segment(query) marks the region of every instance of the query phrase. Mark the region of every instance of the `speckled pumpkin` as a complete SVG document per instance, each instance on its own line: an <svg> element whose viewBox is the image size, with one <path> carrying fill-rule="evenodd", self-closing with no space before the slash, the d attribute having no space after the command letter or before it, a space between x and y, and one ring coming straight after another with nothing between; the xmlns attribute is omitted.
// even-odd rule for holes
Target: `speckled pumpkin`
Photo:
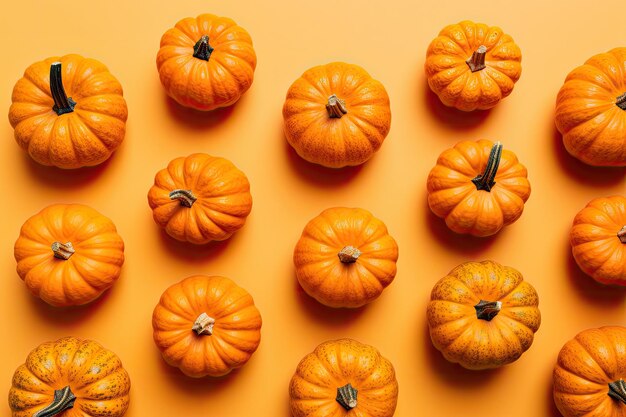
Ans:
<svg viewBox="0 0 626 417"><path fill-rule="evenodd" d="M29 354L24 364L18 367L13 376L12 384L9 394L9 404L13 417L120 417L124 415L129 405L130 378L116 354L104 348L94 341L72 337L66 337L56 341L43 343Z"/></svg>
<svg viewBox="0 0 626 417"><path fill-rule="evenodd" d="M626 417L626 328L621 326L608 326L595 329L588 329L581 332L565 344L559 353L553 374L553 395L556 406L563 417Z"/></svg>
<svg viewBox="0 0 626 417"><path fill-rule="evenodd" d="M455 268L446 276L437 282L431 293L431 298L427 308L427 316L431 339L434 345L448 361L459 364L467 369L478 370L503 366L516 360L531 346L534 336L540 325L541 318L538 306L538 296L534 288L524 280L521 274L513 268L500 265L492 261L464 263Z"/></svg>
<svg viewBox="0 0 626 417"><path fill-rule="evenodd" d="M398 385L393 366L390 361L383 357L376 348L350 339L341 339L322 343L311 353L304 357L298 365L289 387L291 413L293 417L390 417L394 415L398 394Z"/></svg>

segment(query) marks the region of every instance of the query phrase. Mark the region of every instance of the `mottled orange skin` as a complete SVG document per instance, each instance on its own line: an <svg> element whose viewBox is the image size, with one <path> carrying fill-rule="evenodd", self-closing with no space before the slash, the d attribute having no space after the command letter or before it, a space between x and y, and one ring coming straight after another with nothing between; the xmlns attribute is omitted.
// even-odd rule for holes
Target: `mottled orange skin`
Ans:
<svg viewBox="0 0 626 417"><path fill-rule="evenodd" d="M379 297L382 292L393 280L397 272L398 247L394 239L389 235L385 224L365 209L336 207L325 210L306 225L295 248L293 258L298 281L307 294L323 304L332 307L343 307L354 308L362 306ZM346 246L353 246L361 252L355 263L342 263L337 254Z"/></svg>
<svg viewBox="0 0 626 417"><path fill-rule="evenodd" d="M256 57L251 38L247 31L228 18L207 14L202 14L195 18L190 17L180 20L174 27L167 30L162 36L156 61L161 82L168 95L181 105L199 110L207 111L232 105L249 89L253 81L256 64ZM215 48L207 61L194 57L194 46L204 35L208 35L210 47Z"/></svg>
<svg viewBox="0 0 626 417"><path fill-rule="evenodd" d="M322 343L311 353L304 357L298 365L289 387L291 413L293 417L393 417L397 403L398 385L393 366L390 361L383 357L376 348L350 339L341 339ZM336 400L338 388L349 383L358 390L356 407L349 411L343 408Z"/></svg>
<svg viewBox="0 0 626 417"><path fill-rule="evenodd" d="M534 288L524 280L521 274L513 268L500 265L491 261L467 262L456 267L446 276L437 282L431 293L431 298L427 308L427 316L431 339L434 345L448 361L459 364L467 369L478 370L500 367L516 360L531 346L534 336L540 325L541 317L538 307L538 296ZM502 303L501 311L490 321L477 318L475 306L481 300Z"/></svg>
<svg viewBox="0 0 626 417"><path fill-rule="evenodd" d="M164 359L169 365L177 367L188 376L196 378L208 376L215 377L222 376L244 365L256 350L260 342L262 320L250 294L226 277L195 275L187 278L173 285L166 290L154 310L152 318L153 338ZM198 335L192 329L195 321L203 312L215 320L212 335Z"/></svg>
<svg viewBox="0 0 626 417"><path fill-rule="evenodd" d="M616 106L616 98L626 93L626 48L622 47L594 56L569 73L557 96L555 121L557 129L563 136L564 146L570 154L585 163L594 166L626 166L626 111Z"/></svg>
<svg viewBox="0 0 626 417"><path fill-rule="evenodd" d="M14 374L11 388L9 392L9 405L12 411L12 417L30 417L53 402L54 391L69 386L76 398L73 408L57 414L56 417L120 417L124 415L129 405L130 378L117 355L91 340L83 340L73 337L66 337L56 341L43 343L29 354L24 364L18 367Z"/></svg>
<svg viewBox="0 0 626 417"><path fill-rule="evenodd" d="M444 218L447 226L456 233L467 234L482 237L496 234L504 226L513 223L522 215L524 204L530 196L530 184L527 178L527 170L518 160L514 153L504 148L495 180L495 185L490 191L478 190L471 180L484 172L493 143L487 140L461 141L452 148L446 150L439 156L436 166L430 171L427 181L428 204L433 213L439 217Z"/></svg>
<svg viewBox="0 0 626 417"><path fill-rule="evenodd" d="M12 95L12 104L9 110L9 118L17 143L39 164L67 169L98 165L108 159L123 141L125 134L125 126L128 114L122 88L118 81L108 70L106 66L97 60L73 54L60 57L51 57L29 66L22 77L14 87ZM62 82L67 95L77 103L73 112L59 115L53 110L54 102L50 89L50 70L51 64L58 61L62 63Z"/></svg>
<svg viewBox="0 0 626 417"><path fill-rule="evenodd" d="M49 206L27 220L23 225L14 247L14 255L17 262L17 272L31 293L51 305L59 307L82 305L97 299L102 293L113 285L119 277L124 260L124 243L111 220L90 207L78 204L58 204ZM68 260L56 258L51 248L52 244L57 241L63 243L71 242L76 251Z"/></svg>
<svg viewBox="0 0 626 417"><path fill-rule="evenodd" d="M502 28L469 21L464 21L445 27L428 47L425 65L425 70L429 86L446 106L453 107L463 111L484 110L492 108L502 99L510 94L521 75L521 50L509 35L503 33ZM487 48L485 59L486 68L472 73L466 62L481 45Z"/></svg>
<svg viewBox="0 0 626 417"><path fill-rule="evenodd" d="M167 167L156 174L155 181L148 194L148 202L153 211L153 219L173 238L195 244L204 244L227 239L244 225L252 207L252 198L250 194L250 185L246 175L226 159L205 154L198 153L185 157L177 158L171 161ZM198 199L191 207L185 207L177 200L169 199L170 192L177 189L191 190Z"/></svg>
<svg viewBox="0 0 626 417"><path fill-rule="evenodd" d="M589 202L587 206L575 216L570 234L570 241L574 258L581 269L599 283L626 286L626 243L622 243L616 234L626 225L626 197L620 196L613 196L604 198L597 198Z"/></svg>
<svg viewBox="0 0 626 417"><path fill-rule="evenodd" d="M313 163L332 168L338 168L363 164L380 148L390 129L391 117L389 98L383 85L372 77L362 68L356 65L338 62L314 67L308 70L292 84L287 93L283 108L284 130L287 141L303 159ZM326 108L329 97L334 94L344 101L348 112L339 118L331 118Z"/></svg>
<svg viewBox="0 0 626 417"><path fill-rule="evenodd" d="M608 383L622 379L626 379L626 328L619 326L608 326L595 329L588 329L581 332L573 339L567 342L559 353L553 376L554 381L553 392L555 404L563 417L626 417L626 405L608 396Z"/></svg>

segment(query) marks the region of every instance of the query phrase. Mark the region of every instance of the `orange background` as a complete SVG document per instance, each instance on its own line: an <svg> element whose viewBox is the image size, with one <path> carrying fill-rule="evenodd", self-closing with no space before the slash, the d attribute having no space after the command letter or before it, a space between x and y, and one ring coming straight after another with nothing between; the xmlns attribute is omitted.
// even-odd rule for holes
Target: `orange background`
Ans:
<svg viewBox="0 0 626 417"><path fill-rule="evenodd" d="M0 315L2 322L0 393L8 392L13 371L39 343L68 335L95 339L119 355L132 378L131 406L126 416L289 416L287 386L298 361L322 341L347 336L375 346L395 365L401 390L396 415L474 416L489 412L511 417L558 416L551 399L551 369L561 345L583 328L626 323L625 291L599 286L579 271L569 253L568 232L575 213L594 197L626 192L625 170L588 168L567 155L553 125L554 98L568 72L594 54L625 44L624 1L612 0L588 7L584 1L526 1L499 6L493 1L338 0L194 1L44 1L22 0L4 4L0 27L4 53L0 70L0 103L7 115L13 85L31 63L56 54L77 53L102 60L122 83L130 112L126 140L114 157L98 168L67 172L37 166L17 147L8 120L0 124L3 210L0 246ZM424 312L433 284L461 261L490 259L518 268L538 291L543 321L532 347L516 363L495 371L471 372L446 362L429 342ZM361 168L333 172L304 163L288 147L282 133L281 107L288 87L308 67L337 60L360 64L385 85L391 99L392 129L379 153ZM30 295L16 274L12 248L22 222L48 204L77 202L90 205L114 220L126 244L126 262L119 282L99 300L84 309L53 309ZM264 320L261 345L246 367L224 379L192 380L164 364L152 340L151 313L163 290L173 283L195 273L228 275L252 294ZM294 245L307 221L329 206L361 206L385 222L401 248L396 280L376 302L358 311L327 310L304 295L296 283L291 257ZM502 141L527 166L533 191L520 220L491 239L479 240L453 234L427 209L425 179L440 152L460 140L480 138ZM181 18L204 12L232 17L251 33L259 60L253 86L235 107L206 114L185 110L166 98L154 64L161 34ZM200 151L229 158L250 177L254 204L246 226L228 241L201 248L180 244L167 237L154 223L145 197L155 175L170 159ZM463 114L444 108L426 86L423 70L426 47L442 27L467 18L502 27L522 47L524 71L511 96L490 112ZM0 414L9 415L8 403L0 401Z"/></svg>

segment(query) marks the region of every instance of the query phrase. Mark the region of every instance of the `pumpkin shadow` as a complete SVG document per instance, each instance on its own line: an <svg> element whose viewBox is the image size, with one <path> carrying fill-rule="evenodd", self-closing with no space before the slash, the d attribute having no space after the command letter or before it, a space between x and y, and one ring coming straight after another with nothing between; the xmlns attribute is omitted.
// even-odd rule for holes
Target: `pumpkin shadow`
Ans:
<svg viewBox="0 0 626 417"><path fill-rule="evenodd" d="M552 372L550 372L548 381L545 385L547 389L546 390L546 417L562 417L562 415L559 411L554 401L553 394L553 381Z"/></svg>
<svg viewBox="0 0 626 417"><path fill-rule="evenodd" d="M430 113L446 127L455 130L470 130L479 126L491 113L494 109L482 110L477 110L469 112L464 112L453 107L449 107L443 104L439 98L429 87L426 79L424 79L423 88L423 103Z"/></svg>
<svg viewBox="0 0 626 417"><path fill-rule="evenodd" d="M231 106L223 107L210 111L203 111L183 106L165 94L164 95L166 106L171 117L181 124L192 129L196 129L201 130L206 129L210 129L222 123L230 117L239 103L244 99L245 95L239 100Z"/></svg>
<svg viewBox="0 0 626 417"><path fill-rule="evenodd" d="M86 167L75 169L63 169L52 166L45 166L36 162L26 154L23 155L24 163L27 172L37 180L38 182L47 186L59 188L78 188L86 185L90 183L100 176L107 168L120 150L117 150L113 155L101 164L91 167Z"/></svg>
<svg viewBox="0 0 626 417"><path fill-rule="evenodd" d="M574 157L566 150L562 140L562 136L552 121L553 148L553 152L558 164L567 175L580 183L588 185L599 186L605 185L609 186L617 184L623 181L626 177L626 167L596 167L585 164Z"/></svg>
<svg viewBox="0 0 626 417"><path fill-rule="evenodd" d="M228 239L221 241L216 241L210 242L204 245L197 245L187 242L178 241L167 234L165 230L155 225L155 229L159 236L159 240L165 251L170 254L189 263L204 263L220 256L237 236L242 230L236 232Z"/></svg>

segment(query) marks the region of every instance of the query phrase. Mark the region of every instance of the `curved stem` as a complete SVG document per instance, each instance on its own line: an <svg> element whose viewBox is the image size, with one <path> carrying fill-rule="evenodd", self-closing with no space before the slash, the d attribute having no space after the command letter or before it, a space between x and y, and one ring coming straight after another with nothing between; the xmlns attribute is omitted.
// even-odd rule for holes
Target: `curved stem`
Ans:
<svg viewBox="0 0 626 417"><path fill-rule="evenodd" d="M62 62L54 62L50 68L50 91L55 104L52 109L59 115L73 112L76 102L72 98L68 98L62 83Z"/></svg>
<svg viewBox="0 0 626 417"><path fill-rule="evenodd" d="M333 93L328 99L326 106L326 108L330 118L341 118L343 115L348 113L345 105L345 101L339 98Z"/></svg>
<svg viewBox="0 0 626 417"><path fill-rule="evenodd" d="M338 254L339 259L343 263L352 263L356 262L358 258L361 254L360 250L354 247L349 245L350 246L345 246Z"/></svg>
<svg viewBox="0 0 626 417"><path fill-rule="evenodd" d="M67 386L62 389L54 391L54 396L53 401L51 404L35 413L32 417L51 417L60 413L68 409L72 408L76 399L69 386Z"/></svg>
<svg viewBox="0 0 626 417"><path fill-rule="evenodd" d="M609 388L608 395L612 398L625 404L626 404L626 383L623 379L619 379L619 380L612 382L608 384Z"/></svg>
<svg viewBox="0 0 626 417"><path fill-rule="evenodd" d="M626 244L626 225L624 225L617 234L617 236L619 239L621 243Z"/></svg>
<svg viewBox="0 0 626 417"><path fill-rule="evenodd" d="M71 242L63 243L56 241L50 246L54 254L54 257L65 260L67 260L76 252Z"/></svg>
<svg viewBox="0 0 626 417"><path fill-rule="evenodd" d="M616 98L616 105L621 109L626 111L626 92Z"/></svg>
<svg viewBox="0 0 626 417"><path fill-rule="evenodd" d="M495 184L495 177L500 163L503 146L500 142L496 142L492 147L484 172L471 180L475 185L478 190L484 190L489 192Z"/></svg>
<svg viewBox="0 0 626 417"><path fill-rule="evenodd" d="M169 193L169 198L172 200L179 200L181 205L189 208L193 205L197 198L191 190L176 189Z"/></svg>
<svg viewBox="0 0 626 417"><path fill-rule="evenodd" d="M349 411L357 406L357 395L358 391L349 383L342 387L337 388L337 395L336 400L345 410Z"/></svg>
<svg viewBox="0 0 626 417"><path fill-rule="evenodd" d="M472 72L479 71L486 68L485 61L485 56L488 49L482 44L472 55L466 62Z"/></svg>
<svg viewBox="0 0 626 417"><path fill-rule="evenodd" d="M490 321L500 312L502 305L501 301L497 301L493 302L489 301L481 300L474 307L476 311L477 318L486 321Z"/></svg>
<svg viewBox="0 0 626 417"><path fill-rule="evenodd" d="M208 61L214 49L209 43L209 39L208 35L203 35L196 43L194 46L194 52L193 57L203 60Z"/></svg>
<svg viewBox="0 0 626 417"><path fill-rule="evenodd" d="M198 316L193 325L192 330L198 335L213 335L213 328L215 323L215 319L209 316L204 312Z"/></svg>

